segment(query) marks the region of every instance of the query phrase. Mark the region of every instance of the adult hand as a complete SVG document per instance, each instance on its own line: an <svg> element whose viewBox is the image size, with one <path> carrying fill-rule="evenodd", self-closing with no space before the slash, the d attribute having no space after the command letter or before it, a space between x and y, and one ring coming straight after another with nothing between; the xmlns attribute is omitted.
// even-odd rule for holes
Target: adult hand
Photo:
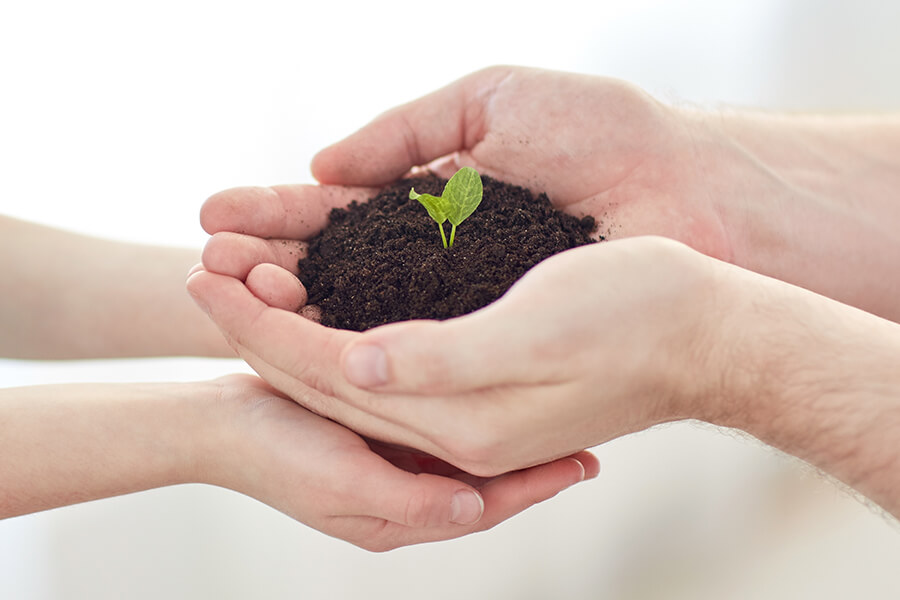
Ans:
<svg viewBox="0 0 900 600"><path fill-rule="evenodd" d="M707 174L712 167L697 156L722 151L706 138L713 138L703 122L657 101L630 84L614 79L513 67L495 67L476 72L432 94L389 111L348 138L320 152L313 160L312 173L324 186L287 185L264 188L235 188L210 197L201 212L201 224L214 237L203 256L206 268L243 279L257 262L290 263L285 254L295 259L305 240L325 226L330 208L370 197L378 186L384 185L423 165L447 177L464 164L502 180L548 194L556 206L577 216L592 215L601 225L600 233L612 239L634 235L660 235L680 240L709 255L731 259L731 241L723 221L731 212L721 185Z"/></svg>
<svg viewBox="0 0 900 600"><path fill-rule="evenodd" d="M363 334L325 328L298 315L288 306L271 306L273 290L285 289L281 279L291 276L271 265L260 265L251 272L246 285L233 278L200 270L191 277L188 289L230 338L234 349L267 380L305 406L369 436L426 451L469 472L488 476L549 461L660 422L702 415L703 406L698 399L710 396L709 378L684 377L706 360L707 320L716 296L709 293L713 261L664 238L642 238L583 247L550 258L528 272L500 301L472 314L443 322L415 321L384 326Z"/></svg>
<svg viewBox="0 0 900 600"><path fill-rule="evenodd" d="M614 79L517 67L494 67L471 74L423 98L388 111L351 136L318 153L311 164L314 177L325 185L372 186L388 184L415 167L427 165L447 178L461 166L471 166L484 174L546 194L557 207L576 216L593 215L602 227L600 232L611 239L634 235L660 235L680 240L710 255L727 258L731 251L719 189L711 188L705 170L711 168L696 156L706 150L704 136L711 137L699 120L659 102L633 85Z"/></svg>
<svg viewBox="0 0 900 600"><path fill-rule="evenodd" d="M385 113L354 134L317 154L311 168L319 182L334 185L384 185L413 167L435 161L432 168L447 177L461 165L547 194L558 207L577 216L594 215L608 239L655 234L678 240L703 253L806 288L899 322L900 237L896 225L900 220L900 115L782 115L750 111L708 110L662 104L632 85L615 79L516 67L493 67L469 75L436 92Z"/></svg>
<svg viewBox="0 0 900 600"><path fill-rule="evenodd" d="M430 443L426 448L474 473L489 474L540 463L664 422L687 418L711 418L721 378L700 376L703 366L715 367L709 352L715 352L721 306L715 284L718 263L666 238L636 238L573 249L545 260L520 279L500 300L474 313L445 321L411 321L378 327L348 341L340 352L341 376L370 395L342 392L349 403L385 421L397 424Z"/></svg>
<svg viewBox="0 0 900 600"><path fill-rule="evenodd" d="M346 395L358 408L428 439L473 472L488 473L535 462L667 421L690 418L747 431L761 440L805 460L862 492L896 517L900 515L900 374L895 365L900 349L900 325L780 281L747 271L702 255L666 239L634 238L568 251L540 263L497 302L473 314L442 322L405 322L375 328L348 342L341 351L342 374L371 396Z"/></svg>
<svg viewBox="0 0 900 600"><path fill-rule="evenodd" d="M372 196L371 187L387 183L423 164L446 176L464 164L501 179L547 193L557 206L578 216L589 214L597 219L609 240L638 235L659 235L678 240L703 253L805 288L900 322L900 306L895 301L900 285L896 280L900 243L894 224L900 219L900 204L895 199L900 180L900 118L896 115L784 115L728 110L705 111L660 103L632 85L615 79L516 67L491 67L465 77L429 95L386 112L354 134L317 154L311 172L324 186L287 186L231 190L213 197L203 209L202 222L209 233L238 232L266 239L287 239L292 246L324 226L329 207ZM203 261L228 262L214 255L233 252L234 238L210 248ZM251 266L245 265L230 275L246 275Z"/></svg>

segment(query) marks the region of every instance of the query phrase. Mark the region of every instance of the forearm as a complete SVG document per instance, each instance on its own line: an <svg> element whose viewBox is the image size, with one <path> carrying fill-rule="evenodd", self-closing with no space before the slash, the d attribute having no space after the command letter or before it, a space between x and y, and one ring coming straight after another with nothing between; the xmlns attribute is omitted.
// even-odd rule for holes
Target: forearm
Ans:
<svg viewBox="0 0 900 600"><path fill-rule="evenodd" d="M216 411L208 411L211 394L205 394L197 387L205 384L73 384L0 389L0 519L71 504L195 480L204 443L215 433Z"/></svg>
<svg viewBox="0 0 900 600"><path fill-rule="evenodd" d="M729 169L730 189L720 191L731 205L724 217L732 234L735 264L799 285L895 321L900 321L900 194L900 116L795 116L734 112L707 119L707 124L720 134L716 169Z"/></svg>
<svg viewBox="0 0 900 600"><path fill-rule="evenodd" d="M98 239L0 216L0 252L5 258L3 276L0 280L0 356L44 359L179 355L231 356L231 352L218 330L194 304L183 288L188 269L199 261L199 252L188 249L156 247Z"/></svg>
<svg viewBox="0 0 900 600"><path fill-rule="evenodd" d="M736 346L728 355L738 363L726 369L731 384L718 423L742 429L770 444L803 459L858 490L900 518L900 441L900 325L780 282L762 280L760 292L733 296L730 307L734 316L729 337Z"/></svg>

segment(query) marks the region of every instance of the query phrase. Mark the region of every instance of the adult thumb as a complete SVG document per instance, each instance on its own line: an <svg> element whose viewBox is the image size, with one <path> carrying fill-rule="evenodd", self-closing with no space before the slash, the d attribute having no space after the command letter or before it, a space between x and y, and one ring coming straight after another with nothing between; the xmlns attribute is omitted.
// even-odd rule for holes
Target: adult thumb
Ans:
<svg viewBox="0 0 900 600"><path fill-rule="evenodd" d="M411 321L387 325L364 333L344 348L340 359L343 376L354 386L380 392L398 392L414 394L441 394L460 393L505 384L534 382L539 374L530 360L531 348L522 331L528 326L521 324L512 328L492 311L485 309L472 314L445 321Z"/></svg>

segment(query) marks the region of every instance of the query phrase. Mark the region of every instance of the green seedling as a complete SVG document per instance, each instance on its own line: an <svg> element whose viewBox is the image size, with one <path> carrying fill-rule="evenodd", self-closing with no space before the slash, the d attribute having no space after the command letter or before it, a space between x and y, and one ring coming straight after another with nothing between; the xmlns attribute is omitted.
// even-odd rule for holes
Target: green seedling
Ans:
<svg viewBox="0 0 900 600"><path fill-rule="evenodd" d="M473 213L482 200L483 192L481 177L475 169L468 167L463 167L452 176L445 186L441 196L435 196L428 194L417 194L413 187L408 195L410 199L417 200L425 207L429 214L438 224L444 248L452 247L455 239L456 227ZM444 230L444 222L449 220L451 224L449 244Z"/></svg>

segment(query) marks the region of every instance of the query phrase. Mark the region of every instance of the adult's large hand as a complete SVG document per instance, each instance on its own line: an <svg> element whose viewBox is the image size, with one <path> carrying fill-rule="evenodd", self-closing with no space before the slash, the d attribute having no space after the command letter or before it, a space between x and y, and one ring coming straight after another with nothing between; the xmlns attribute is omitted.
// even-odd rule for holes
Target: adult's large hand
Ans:
<svg viewBox="0 0 900 600"><path fill-rule="evenodd" d="M594 215L608 239L655 234L678 240L703 253L806 288L900 322L898 266L900 259L900 202L895 201L900 178L900 119L896 115L862 116L773 115L746 111L704 110L661 103L634 86L614 79L517 67L491 67L465 77L429 95L386 112L354 134L319 153L312 162L312 174L325 185L235 189L214 196L203 208L202 223L209 233L238 232L259 238L287 240L292 247L324 226L328 208L371 196L372 187L389 183L415 167L428 165L446 177L461 165L547 194L558 207L577 215ZM255 250L244 250L257 258L284 251L283 247L261 251L259 242L225 237L207 251L208 266L235 276L246 275L252 265L235 263L233 245L250 244Z"/></svg>
<svg viewBox="0 0 900 600"><path fill-rule="evenodd" d="M302 290L283 269L267 264L257 265L243 282L235 278L200 270L189 279L188 289L228 337L236 351L268 381L305 406L366 435L428 452L469 472L487 476L546 462L663 421L704 416L701 400L713 395L709 378L685 377L706 360L707 319L718 296L707 293L712 279L707 263L719 263L663 238L638 238L578 248L548 259L530 271L500 300L473 314L443 322L418 321L389 325L363 334L326 328L296 314L294 304L278 296L292 284L297 297Z"/></svg>
<svg viewBox="0 0 900 600"><path fill-rule="evenodd" d="M576 215L593 214L610 240L638 235L660 235L681 241L708 255L801 286L900 322L900 305L894 300L900 291L900 237L896 225L900 220L900 115L781 115L747 111L707 110L663 104L632 85L615 79L514 67L494 67L470 75L430 95L387 112L356 133L317 154L312 165L313 175L324 184L380 185L393 180L412 167L437 161L436 169L447 177L461 165L547 194L557 206Z"/></svg>
<svg viewBox="0 0 900 600"><path fill-rule="evenodd" d="M702 171L712 168L696 157L706 130L694 120L620 80L513 67L496 67L476 72L432 94L385 113L350 137L320 152L313 160L312 173L324 186L285 185L268 188L237 188L214 195L202 208L201 223L210 234L245 234L266 240L280 240L277 245L239 238L215 239L203 258L206 267L240 278L248 273L253 261L236 262L234 244L254 245L256 259L271 260L293 242L311 237L327 223L327 209L369 197L375 189L423 165L447 177L464 164L482 173L547 194L557 207L578 216L592 215L601 223L600 233L612 239L633 235L661 235L683 241L705 253L722 258L732 258L731 240L724 226L726 208L720 189L713 189Z"/></svg>
<svg viewBox="0 0 900 600"><path fill-rule="evenodd" d="M314 177L326 185L375 186L390 183L414 167L427 165L447 178L461 166L472 166L481 173L546 194L556 206L577 216L592 215L602 224L601 233L613 239L626 236L655 234L681 240L710 255L728 258L732 252L718 191L710 188L704 169L711 168L697 157L707 132L682 113L659 102L636 87L621 80L516 67L494 67L474 73L420 99L387 112L351 136L318 153L311 164Z"/></svg>

